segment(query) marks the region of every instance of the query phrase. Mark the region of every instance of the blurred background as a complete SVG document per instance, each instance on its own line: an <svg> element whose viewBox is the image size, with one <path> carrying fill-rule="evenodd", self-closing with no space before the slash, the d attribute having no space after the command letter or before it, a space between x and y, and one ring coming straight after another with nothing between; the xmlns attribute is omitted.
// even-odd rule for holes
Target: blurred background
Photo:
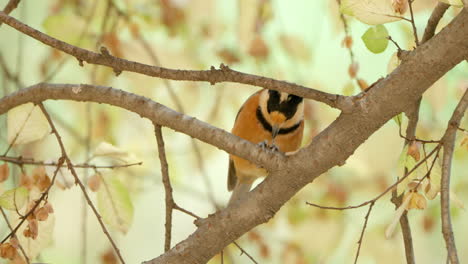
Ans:
<svg viewBox="0 0 468 264"><path fill-rule="evenodd" d="M105 45L113 55L138 62L171 68L203 70L224 63L239 71L285 80L328 92L350 95L360 93L360 86L369 85L389 73L389 63L397 49L391 42L384 53L375 54L366 49L361 37L370 26L346 16L350 38L344 42L346 36L336 1L222 0L111 0L107 1L67 0L23 1L11 15L32 27L71 44L95 51ZM238 242L259 263L353 263L367 207L343 211L329 211L308 206L305 201L331 206L354 205L373 198L403 175L398 160L402 152L404 140L399 136L399 125L391 121L369 138L342 167L332 169L307 186L285 205L272 220L244 235ZM127 168L99 171L104 175L118 180L130 197L133 217L127 232L109 227L127 263L139 263L163 254L165 205L156 141L152 124L133 113L106 105L60 101L46 101L46 105L60 132L70 156L75 163L86 163L101 142L108 142L144 164ZM142 95L171 108L229 131L239 108L246 99L260 88L230 83L215 84L169 81L128 72L116 76L111 69L85 63L81 68L76 59L53 49L3 24L0 28L0 96L40 82L105 85ZM196 150L189 136L163 128L174 197L178 205L204 217L226 204L230 194L226 187L228 159L227 153L196 140ZM83 263L83 246L86 250L86 263L114 263L109 255L110 245L93 214L85 205L80 189L75 186L69 188L52 188L49 200L54 209L54 221L50 230L51 239L44 241L37 259L46 263ZM463 62L436 83L423 97L417 137L437 140L442 136L452 112L468 83L468 63ZM388 193L376 203L370 217L361 250L359 263L405 263L403 242L399 226L389 240L384 233L394 216L394 207ZM409 212L417 263L446 263L446 251L441 229L439 197L428 201L426 209ZM464 136L461 132L457 138L451 182L453 191L461 202L467 203L468 149L460 144ZM340 112L308 100L306 110L306 129L304 144L332 122ZM31 157L37 160L57 160L60 152L54 136L50 135L38 141L14 147L9 155ZM468 215L466 210L453 206L452 211L453 226L461 262L468 260ZM411 25L406 20L385 25L391 36L404 50L415 47ZM174 211L172 246L184 239L195 230L193 218ZM419 0L414 3L417 32L422 36L428 17L438 1ZM225 263L252 263L232 244L224 252ZM16 187L20 171L17 166L10 165L12 178L0 185L1 192ZM4 114L0 119L0 154L8 148L6 118ZM447 24L459 11L450 7L439 28ZM84 182L96 173L92 170L77 169ZM114 164L115 160L102 157L90 160L94 164ZM9 231L4 222L0 220L0 233L3 238ZM350 74L351 59L349 49L353 51L356 64ZM221 263L219 254L209 263ZM97 193L90 191L91 198L97 203ZM0 0L1 9L7 4L8 0ZM34 166L24 166L27 173L33 170ZM461 127L468 128L466 117Z"/></svg>

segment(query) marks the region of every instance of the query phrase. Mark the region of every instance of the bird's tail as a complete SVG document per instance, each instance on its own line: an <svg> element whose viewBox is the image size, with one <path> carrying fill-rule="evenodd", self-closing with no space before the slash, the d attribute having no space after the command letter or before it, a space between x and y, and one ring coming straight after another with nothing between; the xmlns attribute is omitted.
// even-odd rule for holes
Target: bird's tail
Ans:
<svg viewBox="0 0 468 264"><path fill-rule="evenodd" d="M252 182L248 183L243 183L239 181L238 181L233 191L230 199L228 203L228 207L229 206L235 203L236 203L242 199L250 190L252 185Z"/></svg>

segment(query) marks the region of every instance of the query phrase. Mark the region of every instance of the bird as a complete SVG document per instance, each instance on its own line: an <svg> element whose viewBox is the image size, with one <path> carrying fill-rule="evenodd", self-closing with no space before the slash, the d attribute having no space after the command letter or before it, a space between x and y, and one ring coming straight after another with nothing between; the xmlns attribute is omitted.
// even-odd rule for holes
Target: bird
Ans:
<svg viewBox="0 0 468 264"><path fill-rule="evenodd" d="M302 140L304 128L304 107L303 98L295 95L268 89L262 89L249 97L240 108L237 114L231 133L253 143L258 144L263 147L286 153L295 151L300 148ZM227 183L228 191L232 191L228 206L241 200L250 190L253 183L257 178L264 177L268 174L266 170L246 160L234 155L229 155L229 161L228 176Z"/></svg>

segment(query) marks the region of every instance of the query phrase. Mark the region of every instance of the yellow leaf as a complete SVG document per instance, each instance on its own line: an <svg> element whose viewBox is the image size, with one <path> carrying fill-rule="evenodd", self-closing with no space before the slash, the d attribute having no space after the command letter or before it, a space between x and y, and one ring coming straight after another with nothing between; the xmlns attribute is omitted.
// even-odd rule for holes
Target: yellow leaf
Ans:
<svg viewBox="0 0 468 264"><path fill-rule="evenodd" d="M463 201L459 199L455 193L451 191L450 192L450 199L455 205L456 206L461 209L465 209L465 207Z"/></svg>
<svg viewBox="0 0 468 264"><path fill-rule="evenodd" d="M14 108L8 111L7 123L8 131L8 143L10 144L14 143L14 145L24 144L41 139L47 135L50 130L48 122L46 118L43 114L39 107L37 107L31 103L27 103Z"/></svg>
<svg viewBox="0 0 468 264"><path fill-rule="evenodd" d="M344 14L348 15L353 16L362 22L368 24L373 25L377 25L400 20L399 14L395 12L391 1L387 0L343 0L340 7L340 11Z"/></svg>
<svg viewBox="0 0 468 264"><path fill-rule="evenodd" d="M427 206L427 202L425 197L417 192L409 192L408 194L410 197L410 202L409 202L407 210L416 209L425 209Z"/></svg>
<svg viewBox="0 0 468 264"><path fill-rule="evenodd" d="M118 178L111 175L102 176L102 185L97 192L98 198L98 209L103 219L108 225L125 234L132 224L134 210L127 188L122 184Z"/></svg>
<svg viewBox="0 0 468 264"><path fill-rule="evenodd" d="M28 196L28 190L24 187L19 187L11 190L9 190L3 193L0 197L0 207L1 207L8 210L19 210L23 207L27 200Z"/></svg>
<svg viewBox="0 0 468 264"><path fill-rule="evenodd" d="M410 201L411 197L407 195L405 195L402 203L395 212L394 216L391 223L387 228L385 232L385 236L388 240L390 238L394 231L401 217L406 210L407 207Z"/></svg>
<svg viewBox="0 0 468 264"><path fill-rule="evenodd" d="M463 0L440 0L438 1L443 2L450 5L457 6L459 7L464 5L462 1Z"/></svg>

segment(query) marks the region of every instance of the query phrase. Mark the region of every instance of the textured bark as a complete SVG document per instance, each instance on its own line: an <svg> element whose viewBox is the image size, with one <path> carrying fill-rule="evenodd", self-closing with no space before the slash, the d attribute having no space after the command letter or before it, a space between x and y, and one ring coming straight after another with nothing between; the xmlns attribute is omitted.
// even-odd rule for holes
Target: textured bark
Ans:
<svg viewBox="0 0 468 264"><path fill-rule="evenodd" d="M19 31L49 46L53 47L77 58L81 66L85 62L92 64L107 66L113 68L117 75L123 71L127 71L139 73L150 76L181 81L201 81L213 84L220 82L233 82L257 86L295 94L302 97L312 99L342 110L346 110L350 108L350 102L345 96L328 93L284 81L280 81L265 77L235 71L222 64L218 70L213 67L209 70L202 71L190 70L180 70L148 65L115 57L111 55L105 47L101 47L101 54L74 46L49 36L9 16L3 12L0 12L0 21L5 23Z"/></svg>
<svg viewBox="0 0 468 264"><path fill-rule="evenodd" d="M156 123L190 135L241 157L265 166L270 171L270 175L241 201L204 219L198 229L186 239L179 243L166 253L148 262L153 264L186 263L205 263L233 241L256 226L267 221L294 195L303 187L334 166L344 164L347 158L372 134L395 115L410 108L431 85L457 64L468 56L468 12L465 8L450 24L434 37L409 54L406 60L391 74L377 83L367 91L353 98L353 108L341 114L331 125L313 139L312 143L291 156L285 157L278 154L262 151L259 147L195 119L180 114L142 97L109 88L90 86L82 86L82 91L74 92L71 86L64 85L56 87L45 84L20 91L0 100L0 115L18 104L29 102L37 102L48 99L65 99L106 103L122 107L148 118ZM0 12L0 19L4 19ZM177 79L176 74L172 78Z"/></svg>

